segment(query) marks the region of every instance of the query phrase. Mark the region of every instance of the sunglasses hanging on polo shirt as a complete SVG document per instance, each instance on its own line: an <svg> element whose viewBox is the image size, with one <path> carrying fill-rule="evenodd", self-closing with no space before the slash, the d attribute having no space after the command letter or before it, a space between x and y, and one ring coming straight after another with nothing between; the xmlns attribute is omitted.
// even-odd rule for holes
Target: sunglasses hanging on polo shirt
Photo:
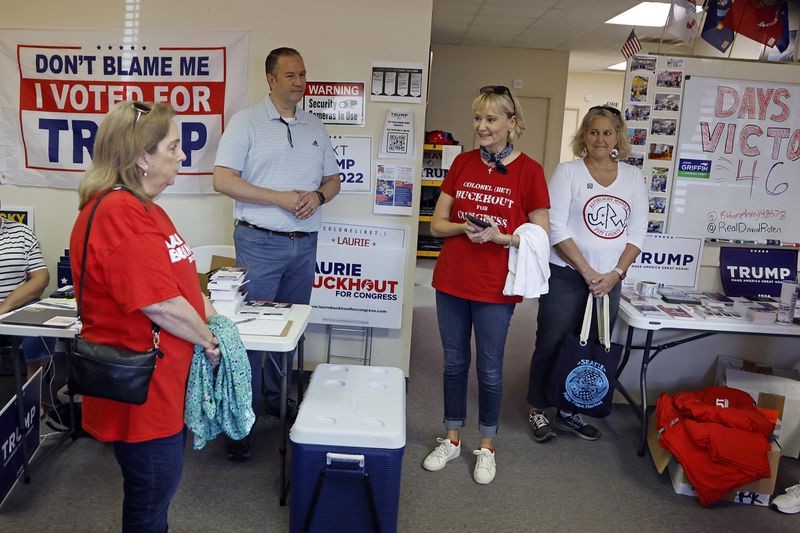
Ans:
<svg viewBox="0 0 800 533"><path fill-rule="evenodd" d="M293 143L291 131L289 122L286 121L283 117L279 117L279 119L287 128L287 139L291 148L293 148Z"/></svg>

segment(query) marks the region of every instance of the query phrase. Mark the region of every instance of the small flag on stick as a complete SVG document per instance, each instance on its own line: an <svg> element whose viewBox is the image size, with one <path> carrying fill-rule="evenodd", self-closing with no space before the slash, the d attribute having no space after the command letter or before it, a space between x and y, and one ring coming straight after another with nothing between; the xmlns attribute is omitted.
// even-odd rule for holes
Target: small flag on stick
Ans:
<svg viewBox="0 0 800 533"><path fill-rule="evenodd" d="M621 50L622 55L627 59L640 52L642 48L640 43L638 39L635 34L634 29L630 33Z"/></svg>

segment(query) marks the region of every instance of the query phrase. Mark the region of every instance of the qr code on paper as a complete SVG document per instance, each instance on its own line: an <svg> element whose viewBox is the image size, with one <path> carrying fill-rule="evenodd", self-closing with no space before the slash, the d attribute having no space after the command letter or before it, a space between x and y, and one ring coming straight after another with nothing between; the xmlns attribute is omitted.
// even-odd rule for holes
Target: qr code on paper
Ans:
<svg viewBox="0 0 800 533"><path fill-rule="evenodd" d="M388 142L387 153L398 153L403 154L407 153L408 135L407 133L388 133Z"/></svg>

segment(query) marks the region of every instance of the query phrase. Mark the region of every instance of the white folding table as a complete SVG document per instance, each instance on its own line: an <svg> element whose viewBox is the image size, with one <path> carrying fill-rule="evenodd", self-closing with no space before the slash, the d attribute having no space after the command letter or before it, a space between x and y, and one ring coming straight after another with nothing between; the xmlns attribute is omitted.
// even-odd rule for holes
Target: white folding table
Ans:
<svg viewBox="0 0 800 533"><path fill-rule="evenodd" d="M628 302L622 299L620 303L618 318L628 325L627 337L625 342L622 360L616 374L617 388L634 410L641 423L638 456L644 456L648 424L647 405L647 367L662 351L720 333L793 337L800 337L800 325L756 324L742 319L713 320L696 318L692 319L681 319L644 316ZM631 350L642 350L642 357L640 373L640 401L638 407L631 396L619 381L619 377L627 364ZM669 330L686 333L686 337L653 346L653 332L662 330ZM635 330L642 330L646 333L644 345L633 345L634 334Z"/></svg>

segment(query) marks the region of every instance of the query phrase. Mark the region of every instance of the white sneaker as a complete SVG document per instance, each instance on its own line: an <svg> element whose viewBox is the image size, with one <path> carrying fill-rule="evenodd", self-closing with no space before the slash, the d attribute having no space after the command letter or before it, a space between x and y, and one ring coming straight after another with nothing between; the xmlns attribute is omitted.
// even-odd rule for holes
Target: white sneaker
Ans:
<svg viewBox="0 0 800 533"><path fill-rule="evenodd" d="M785 491L785 494L777 496L771 503L771 507L783 513L790 514L800 513L800 484L788 487Z"/></svg>
<svg viewBox="0 0 800 533"><path fill-rule="evenodd" d="M496 472L495 452L492 451L486 448L482 448L479 450L474 450L474 453L477 457L476 463L473 476L475 481L480 484L488 484L494 480Z"/></svg>
<svg viewBox="0 0 800 533"><path fill-rule="evenodd" d="M427 456L423 462L423 467L429 471L438 471L444 468L448 462L460 456L461 450L461 442L457 445L453 445L449 439L436 438L440 444Z"/></svg>

